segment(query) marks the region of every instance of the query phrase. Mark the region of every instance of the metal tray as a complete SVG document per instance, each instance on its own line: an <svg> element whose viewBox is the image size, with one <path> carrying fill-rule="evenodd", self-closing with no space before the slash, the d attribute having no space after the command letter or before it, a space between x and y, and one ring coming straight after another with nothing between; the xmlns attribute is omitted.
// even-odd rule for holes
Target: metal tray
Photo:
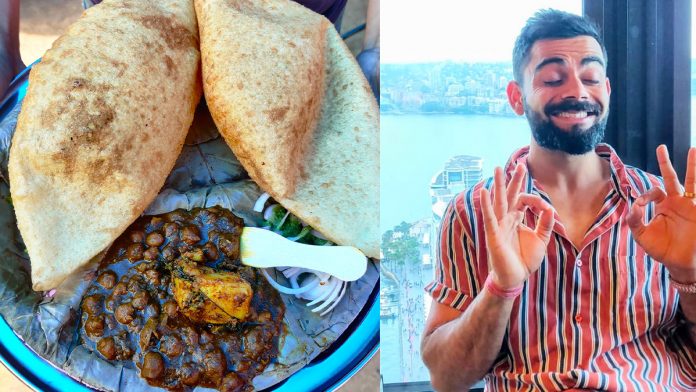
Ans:
<svg viewBox="0 0 696 392"><path fill-rule="evenodd" d="M287 392L306 391L327 391L337 389L362 368L375 354L379 347L379 284L374 287L366 304L357 317L340 338L308 365L281 383L268 390ZM23 382L36 391L91 391L92 389L84 385L38 355L19 338L0 314L0 361ZM18 75L11 84L5 97L0 103L0 120L23 101L28 85L28 75L34 63Z"/></svg>

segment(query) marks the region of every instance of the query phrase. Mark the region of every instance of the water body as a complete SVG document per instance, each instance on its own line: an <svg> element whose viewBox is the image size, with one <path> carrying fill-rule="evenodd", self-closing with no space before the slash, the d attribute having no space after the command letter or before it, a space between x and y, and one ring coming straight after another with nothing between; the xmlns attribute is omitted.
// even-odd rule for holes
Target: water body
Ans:
<svg viewBox="0 0 696 392"><path fill-rule="evenodd" d="M494 167L505 163L514 150L529 143L530 133L525 118L498 117L474 115L381 115L381 230L385 231L404 221L409 223L432 216L428 190L431 178L441 170L448 159L456 155L474 155L483 158L483 176L492 176ZM432 278L432 270L421 265L410 265L393 272L400 278L398 305L401 311L397 318L382 319L380 324L382 359L381 371L383 382L387 384L428 380L428 374L420 358L419 345L426 316L424 287Z"/></svg>
<svg viewBox="0 0 696 392"><path fill-rule="evenodd" d="M442 169L445 163L450 157L458 155L472 155L484 158L483 165L483 176L491 176L496 165L504 165L511 153L521 146L528 145L531 137L527 121L522 117L502 117L478 115L390 115L382 114L381 119L380 158L381 162L380 216L381 232L389 230L403 221L411 223L423 218L431 216L431 205L429 193L429 185L433 176Z"/></svg>

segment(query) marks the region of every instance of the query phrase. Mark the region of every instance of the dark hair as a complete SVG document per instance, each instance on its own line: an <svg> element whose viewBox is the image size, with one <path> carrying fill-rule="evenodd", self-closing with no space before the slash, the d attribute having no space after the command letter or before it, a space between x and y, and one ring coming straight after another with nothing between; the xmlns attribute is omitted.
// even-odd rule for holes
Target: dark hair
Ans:
<svg viewBox="0 0 696 392"><path fill-rule="evenodd" d="M521 84L523 77L523 68L527 64L529 53L534 43L539 40L552 39L560 39L571 38L579 36L589 36L596 39L602 49L605 61L607 61L607 54L606 49L599 35L597 27L590 21L580 16L562 11L551 9L538 10L532 17L530 17L527 21L516 40L513 52L513 71L515 80Z"/></svg>

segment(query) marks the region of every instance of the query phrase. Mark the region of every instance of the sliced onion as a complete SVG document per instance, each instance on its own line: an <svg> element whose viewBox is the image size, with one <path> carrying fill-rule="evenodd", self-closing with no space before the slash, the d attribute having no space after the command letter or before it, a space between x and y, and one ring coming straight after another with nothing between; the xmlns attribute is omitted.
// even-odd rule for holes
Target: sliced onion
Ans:
<svg viewBox="0 0 696 392"><path fill-rule="evenodd" d="M295 289L300 288L300 287L297 281L297 277L296 276L292 276L289 280L290 283L292 288Z"/></svg>
<svg viewBox="0 0 696 392"><path fill-rule="evenodd" d="M294 295L300 294L310 290L315 287L311 285L302 286L296 289L286 287L281 285L275 281L265 269L261 269L262 272L272 286L280 292L285 294Z"/></svg>
<svg viewBox="0 0 696 392"><path fill-rule="evenodd" d="M266 202L270 197L270 195L266 192L264 192L257 200L254 205L253 210L257 212L263 212L264 206Z"/></svg>
<svg viewBox="0 0 696 392"><path fill-rule="evenodd" d="M330 307L320 314L320 316L323 316L333 310L340 302L340 301L345 294L347 290L348 282L344 282L340 295L335 299L333 304Z"/></svg>
<svg viewBox="0 0 696 392"><path fill-rule="evenodd" d="M326 285L323 285L321 293L323 293L306 305L310 307L315 305L321 301L323 301L331 295L336 286L341 281L333 280L329 280ZM308 299L304 295L303 298Z"/></svg>
<svg viewBox="0 0 696 392"><path fill-rule="evenodd" d="M338 280L338 281L334 288L331 292L329 297L323 301L325 302L312 310L314 312L318 312L322 310L329 305L335 300L342 288L344 284L344 282L340 280Z"/></svg>
<svg viewBox="0 0 696 392"><path fill-rule="evenodd" d="M276 208L281 208L283 207L279 204L272 204L265 209L263 215L264 219L268 221L272 216Z"/></svg>
<svg viewBox="0 0 696 392"><path fill-rule="evenodd" d="M302 281L302 285L298 285L297 280L298 276L294 276L291 279L291 283L294 282L293 288L296 286L301 287L305 287L309 289L305 292L296 294L294 296L300 299L305 299L304 296L307 296L318 289L321 291L322 285L321 286L322 281L317 276L313 276L309 278Z"/></svg>
<svg viewBox="0 0 696 392"><path fill-rule="evenodd" d="M288 278L290 283L293 288L297 288L302 287L310 285L315 285L314 281L312 281L308 283L305 281L303 285L304 286L301 286L298 282L298 280L299 274L295 274L290 276L286 276L286 278ZM318 285L318 279L315 279L317 282Z"/></svg>
<svg viewBox="0 0 696 392"><path fill-rule="evenodd" d="M297 276L302 273L305 269L304 269L297 267L276 267L276 269L281 271L285 277L289 279L289 278L293 276Z"/></svg>
<svg viewBox="0 0 696 392"><path fill-rule="evenodd" d="M325 236L316 230L312 230L311 233L314 236L320 239L324 240L329 241Z"/></svg>
<svg viewBox="0 0 696 392"><path fill-rule="evenodd" d="M326 297L326 288L331 286L329 282L322 282L325 284L320 284L313 289L305 293L300 294L295 296L301 299L308 301L312 301L322 297Z"/></svg>
<svg viewBox="0 0 696 392"><path fill-rule="evenodd" d="M280 229L283 225L287 219L289 217L290 213L288 210L286 213L279 223L276 227L276 229Z"/></svg>
<svg viewBox="0 0 696 392"><path fill-rule="evenodd" d="M302 238L304 237L312 231L310 227L309 226L305 226L297 236L291 237L285 237L289 240L293 241L297 241Z"/></svg>
<svg viewBox="0 0 696 392"><path fill-rule="evenodd" d="M323 296L325 296L326 290L330 291L331 276L327 274L322 275L314 274L308 278L304 278L302 286L306 280L307 281L317 282L313 289L299 295L296 295L298 298L303 299L310 301L314 300Z"/></svg>

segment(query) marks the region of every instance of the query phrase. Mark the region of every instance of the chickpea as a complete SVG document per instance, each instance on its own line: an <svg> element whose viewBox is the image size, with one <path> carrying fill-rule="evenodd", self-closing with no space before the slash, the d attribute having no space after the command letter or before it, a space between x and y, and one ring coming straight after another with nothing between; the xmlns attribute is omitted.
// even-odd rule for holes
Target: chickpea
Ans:
<svg viewBox="0 0 696 392"><path fill-rule="evenodd" d="M193 247L184 242L183 242L179 244L178 245L177 247L179 254L184 254L193 250Z"/></svg>
<svg viewBox="0 0 696 392"><path fill-rule="evenodd" d="M166 302L165 302L163 306L163 311L170 317L175 317L178 311L178 306L176 302L171 300Z"/></svg>
<svg viewBox="0 0 696 392"><path fill-rule="evenodd" d="M147 379L158 379L163 375L164 371L164 362L162 357L159 353L151 351L144 355L143 363L141 369L141 376Z"/></svg>
<svg viewBox="0 0 696 392"><path fill-rule="evenodd" d="M147 305L149 301L149 294L145 291L143 290L138 292L134 295L132 300L131 303L134 308L139 310L143 310Z"/></svg>
<svg viewBox="0 0 696 392"><path fill-rule="evenodd" d="M201 371L199 367L195 364L191 363L186 363L180 367L179 373L184 384L189 386L193 386L197 385L201 377Z"/></svg>
<svg viewBox="0 0 696 392"><path fill-rule="evenodd" d="M95 314L100 311L102 306L103 296L98 294L94 294L89 296L88 296L83 299L82 308L83 311L90 315Z"/></svg>
<svg viewBox="0 0 696 392"><path fill-rule="evenodd" d="M159 255L159 251L158 247L154 246L150 246L143 254L143 256L145 260L156 260L157 256Z"/></svg>
<svg viewBox="0 0 696 392"><path fill-rule="evenodd" d="M164 229L165 237L170 240L178 236L179 232L179 227L177 223L172 222L164 224Z"/></svg>
<svg viewBox="0 0 696 392"><path fill-rule="evenodd" d="M190 245L193 245L197 243L201 240L200 233L197 227L193 226L185 226L181 231L181 240Z"/></svg>
<svg viewBox="0 0 696 392"><path fill-rule="evenodd" d="M108 360L115 360L117 352L115 343L113 337L107 337L99 340L97 344L97 349L100 353L102 355Z"/></svg>
<svg viewBox="0 0 696 392"><path fill-rule="evenodd" d="M172 222L179 222L184 221L190 219L190 215L187 211L183 210L179 209L181 210L177 210L170 212L167 216L168 220Z"/></svg>
<svg viewBox="0 0 696 392"><path fill-rule="evenodd" d="M132 322L134 318L134 309L131 303L123 303L117 307L114 313L117 321L122 324L128 324Z"/></svg>
<svg viewBox="0 0 696 392"><path fill-rule="evenodd" d="M85 331L88 336L93 337L100 337L103 335L105 324L103 315L90 315L85 323Z"/></svg>
<svg viewBox="0 0 696 392"><path fill-rule="evenodd" d="M236 371L242 373L248 372L251 367L251 361L247 360L242 360L236 363Z"/></svg>
<svg viewBox="0 0 696 392"><path fill-rule="evenodd" d="M144 231L138 230L133 232L130 235L130 239L132 243L141 243L144 241L145 237Z"/></svg>
<svg viewBox="0 0 696 392"><path fill-rule="evenodd" d="M148 229L153 230L159 230L164 224L164 220L160 217L156 217L156 216L151 219L151 220L148 226Z"/></svg>
<svg viewBox="0 0 696 392"><path fill-rule="evenodd" d="M152 232L147 236L146 241L147 245L151 247L157 247L163 244L164 240L164 237L158 232Z"/></svg>
<svg viewBox="0 0 696 392"><path fill-rule="evenodd" d="M160 342L160 351L164 354L171 359L175 358L182 354L184 350L184 347L181 341L178 337L171 335L164 335Z"/></svg>
<svg viewBox="0 0 696 392"><path fill-rule="evenodd" d="M213 261L218 259L219 257L219 253L217 247L211 242L207 242L203 248L203 250L204 254L208 260Z"/></svg>
<svg viewBox="0 0 696 392"><path fill-rule="evenodd" d="M210 230L208 233L208 236L209 242L217 242L219 238L220 234L218 231L214 230Z"/></svg>
<svg viewBox="0 0 696 392"><path fill-rule="evenodd" d="M162 251L162 257L167 261L172 261L179 256L179 252L177 250L172 244L168 244Z"/></svg>
<svg viewBox="0 0 696 392"><path fill-rule="evenodd" d="M215 384L219 384L227 370L227 365L226 360L223 353L217 348L216 348L206 353L203 359L203 363L205 368L205 376Z"/></svg>
<svg viewBox="0 0 696 392"><path fill-rule="evenodd" d="M128 290L128 288L127 284L123 281L122 281L117 284L116 285L113 290L112 293L113 296L118 296L126 294Z"/></svg>
<svg viewBox="0 0 696 392"><path fill-rule="evenodd" d="M112 289L116 283L117 277L115 273L111 271L105 271L98 277L97 282L103 287L108 290Z"/></svg>
<svg viewBox="0 0 696 392"><path fill-rule="evenodd" d="M193 328L189 327L184 327L181 331L182 336L185 342L188 346L194 346L194 347L199 345L199 336L198 334Z"/></svg>
<svg viewBox="0 0 696 392"><path fill-rule="evenodd" d="M131 268L132 269L136 271L140 274L143 274L144 272L152 267L151 263L147 262L142 262Z"/></svg>
<svg viewBox="0 0 696 392"><path fill-rule="evenodd" d="M154 269L149 269L151 270L147 270L144 274L147 281L154 285L159 285L160 281L160 272Z"/></svg>
<svg viewBox="0 0 696 392"><path fill-rule="evenodd" d="M244 385L244 380L238 375L234 372L229 372L223 379L218 389L223 392L236 392L241 391Z"/></svg>
<svg viewBox="0 0 696 392"><path fill-rule="evenodd" d="M225 237L220 237L218 243L218 247L222 253L228 257L233 260L237 260L239 257L239 240L231 240Z"/></svg>
<svg viewBox="0 0 696 392"><path fill-rule="evenodd" d="M130 261L132 262L137 261L142 259L143 253L143 245L140 243L135 243L130 245L129 245L126 251L126 258Z"/></svg>
<svg viewBox="0 0 696 392"><path fill-rule="evenodd" d="M134 294L139 291L143 289L143 286L142 277L138 275L136 275L132 277L132 278L128 283L128 292L130 292Z"/></svg>

